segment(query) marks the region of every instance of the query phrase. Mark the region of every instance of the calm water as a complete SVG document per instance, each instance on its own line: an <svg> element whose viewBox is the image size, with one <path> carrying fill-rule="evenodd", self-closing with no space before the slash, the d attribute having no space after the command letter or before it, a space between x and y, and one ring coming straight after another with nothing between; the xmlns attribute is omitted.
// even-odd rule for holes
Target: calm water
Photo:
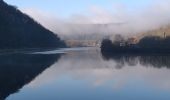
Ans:
<svg viewBox="0 0 170 100"><path fill-rule="evenodd" d="M0 55L0 99L13 100L170 100L170 56L162 56L158 55L146 56L118 56L102 55L98 49L94 48L82 48L80 49L71 49L57 50L45 52L41 52L26 54L12 54ZM66 53L64 54L57 54L59 53Z"/></svg>

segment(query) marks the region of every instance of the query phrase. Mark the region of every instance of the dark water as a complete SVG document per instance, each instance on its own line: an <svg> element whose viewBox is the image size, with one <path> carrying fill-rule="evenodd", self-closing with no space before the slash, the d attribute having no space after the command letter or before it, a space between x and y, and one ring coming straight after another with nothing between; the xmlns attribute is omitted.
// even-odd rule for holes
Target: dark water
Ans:
<svg viewBox="0 0 170 100"><path fill-rule="evenodd" d="M27 54L12 54L0 55L0 99L13 100L170 100L170 56L164 55L131 56L119 55L113 56L106 54L102 55L98 49L94 48L83 48L79 49L71 49L57 50L46 52L42 52ZM65 54L57 54L59 53L67 53Z"/></svg>

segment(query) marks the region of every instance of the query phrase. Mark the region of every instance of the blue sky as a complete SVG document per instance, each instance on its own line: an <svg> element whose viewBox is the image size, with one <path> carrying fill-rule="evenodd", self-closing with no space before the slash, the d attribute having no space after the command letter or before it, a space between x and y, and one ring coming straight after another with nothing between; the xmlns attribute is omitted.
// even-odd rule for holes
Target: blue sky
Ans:
<svg viewBox="0 0 170 100"><path fill-rule="evenodd" d="M5 1L9 4L17 6L19 9L33 18L41 24L55 33L57 33L60 35L76 35L96 33L96 35L106 33L106 29L104 28L100 28L100 29L95 27L87 26L89 24L100 24L115 23L115 25L110 26L107 30L107 34L131 34L139 33L160 28L164 25L170 25L170 8L169 3L170 5L170 0L3 0ZM117 26L117 23L121 23L121 25ZM88 24L84 26L80 25L83 24ZM84 33L86 32L88 27L88 32Z"/></svg>
<svg viewBox="0 0 170 100"><path fill-rule="evenodd" d="M129 9L134 9L139 8L143 6L145 6L149 4L151 0L5 0L6 2L10 4L15 5L20 9L24 9L33 8L48 12L60 14L60 16L66 17L71 15L73 14L82 13L89 8L93 6L95 6L103 8L107 10L112 10L114 4L119 3L126 5L128 8Z"/></svg>

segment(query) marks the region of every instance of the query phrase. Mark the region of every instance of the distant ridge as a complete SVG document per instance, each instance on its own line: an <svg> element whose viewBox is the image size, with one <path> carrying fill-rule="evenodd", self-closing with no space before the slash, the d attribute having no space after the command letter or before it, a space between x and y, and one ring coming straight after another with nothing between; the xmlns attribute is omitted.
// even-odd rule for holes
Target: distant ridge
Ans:
<svg viewBox="0 0 170 100"><path fill-rule="evenodd" d="M151 30L146 32L140 33L138 35L139 38L142 38L146 36L156 36L163 37L164 36L164 32L167 36L170 36L170 25L167 25L153 30Z"/></svg>
<svg viewBox="0 0 170 100"><path fill-rule="evenodd" d="M32 18L18 10L16 7L9 5L2 0L0 0L0 49L16 49L35 48L51 48L64 47L65 45L65 43L58 38L58 36L53 33L47 29L46 29L41 25L32 19Z"/></svg>

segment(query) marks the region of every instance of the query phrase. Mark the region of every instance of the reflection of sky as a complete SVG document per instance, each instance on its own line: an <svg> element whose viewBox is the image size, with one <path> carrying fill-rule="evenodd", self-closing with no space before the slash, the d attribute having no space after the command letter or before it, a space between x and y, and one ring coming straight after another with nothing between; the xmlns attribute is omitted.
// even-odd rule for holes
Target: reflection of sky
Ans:
<svg viewBox="0 0 170 100"><path fill-rule="evenodd" d="M151 67L144 67L140 65L132 66L125 65L123 68L119 69L115 68L116 62L112 60L108 61L104 61L97 52L88 52L79 54L75 53L72 53L65 55L56 63L48 69L41 75L36 78L36 79L26 86L17 94L12 95L8 100L14 100L12 99L21 100L27 100L24 98L28 97L28 100L48 100L46 99L53 100L92 100L114 100L112 99L121 100L147 100L145 99L154 100L170 100L170 78L167 76L170 76L170 70L165 68L159 69Z"/></svg>

